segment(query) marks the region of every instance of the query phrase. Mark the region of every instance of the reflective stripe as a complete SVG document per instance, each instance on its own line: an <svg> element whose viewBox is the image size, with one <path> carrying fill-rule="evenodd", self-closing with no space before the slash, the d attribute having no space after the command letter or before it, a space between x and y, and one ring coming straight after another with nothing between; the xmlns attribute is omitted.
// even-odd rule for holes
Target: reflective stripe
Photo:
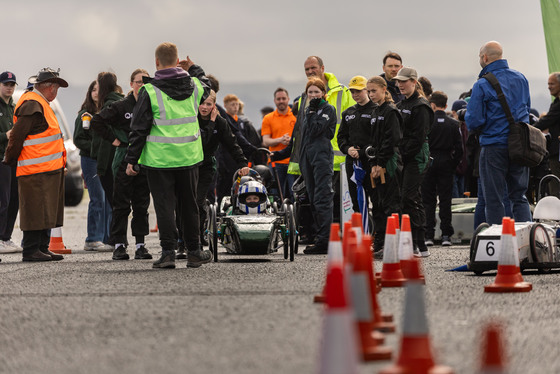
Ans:
<svg viewBox="0 0 560 374"><path fill-rule="evenodd" d="M334 150L334 156L345 156L344 153L339 150Z"/></svg>
<svg viewBox="0 0 560 374"><path fill-rule="evenodd" d="M17 162L18 167L19 166L24 166L37 164L55 160L63 157L63 152L58 152L60 153L55 153L50 155L37 158L22 160Z"/></svg>
<svg viewBox="0 0 560 374"><path fill-rule="evenodd" d="M337 113L337 124L339 124L341 123L342 107L342 93L345 91L343 90L337 92L337 105L336 109Z"/></svg>
<svg viewBox="0 0 560 374"><path fill-rule="evenodd" d="M191 117L178 118L174 119L168 120L167 119L163 97L162 93L160 89L153 85L152 86L156 95L157 100L160 113L160 118L153 121L157 125L174 125L186 123L191 123L197 121L197 116ZM197 84L194 84L194 91L193 95L195 99L194 102L194 107L195 113L198 113L198 105L199 107L198 99L198 88Z"/></svg>
<svg viewBox="0 0 560 374"><path fill-rule="evenodd" d="M42 144L57 140L63 138L63 137L62 133L58 133L60 134L57 134L42 138L37 138L25 140L23 143L23 146L28 146L33 145Z"/></svg>
<svg viewBox="0 0 560 374"><path fill-rule="evenodd" d="M192 116L194 117L186 117L167 120L165 119L154 119L154 124L159 126L178 125L182 124L193 123L197 121L197 116Z"/></svg>
<svg viewBox="0 0 560 374"><path fill-rule="evenodd" d="M178 137L168 137L158 136L148 135L147 137L147 141L159 143L180 144L189 143L197 140L200 136L200 129L194 136Z"/></svg>

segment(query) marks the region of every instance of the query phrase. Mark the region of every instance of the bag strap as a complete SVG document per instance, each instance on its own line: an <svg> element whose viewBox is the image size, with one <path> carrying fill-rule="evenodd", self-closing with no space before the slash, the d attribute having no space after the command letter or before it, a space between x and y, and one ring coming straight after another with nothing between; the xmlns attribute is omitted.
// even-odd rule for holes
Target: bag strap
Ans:
<svg viewBox="0 0 560 374"><path fill-rule="evenodd" d="M511 126L515 123L511 111L507 102L504 94L502 90L499 82L493 73L488 72L482 76L490 83L497 93L498 99L505 113L507 119Z"/></svg>

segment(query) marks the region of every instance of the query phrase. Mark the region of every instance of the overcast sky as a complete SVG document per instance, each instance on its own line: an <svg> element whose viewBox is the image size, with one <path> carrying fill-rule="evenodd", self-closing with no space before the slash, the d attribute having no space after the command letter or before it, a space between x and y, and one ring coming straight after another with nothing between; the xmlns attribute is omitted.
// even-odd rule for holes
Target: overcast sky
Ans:
<svg viewBox="0 0 560 374"><path fill-rule="evenodd" d="M61 68L61 75L72 85L87 85L101 71L111 70L117 74L120 84L126 88L131 71L140 66L154 74L154 49L162 41L172 41L178 45L180 57L190 56L197 63L224 82L268 81L305 82L303 63L307 55L319 55L324 59L327 71L346 77L360 74L367 77L381 73L382 58L388 50L396 51L403 57L405 65L414 66L420 74L429 77L473 77L473 83L479 73L478 54L480 46L489 39L501 42L510 66L522 72L530 79L546 79L548 72L540 6L540 1L482 0L458 1L453 0L365 1L340 0L306 1L209 0L203 1L177 0L99 0L94 1L24 0L11 2L9 8L3 7L4 48L0 56L0 69L14 71L21 86L26 79L43 67ZM545 86L531 88L531 92L547 93Z"/></svg>

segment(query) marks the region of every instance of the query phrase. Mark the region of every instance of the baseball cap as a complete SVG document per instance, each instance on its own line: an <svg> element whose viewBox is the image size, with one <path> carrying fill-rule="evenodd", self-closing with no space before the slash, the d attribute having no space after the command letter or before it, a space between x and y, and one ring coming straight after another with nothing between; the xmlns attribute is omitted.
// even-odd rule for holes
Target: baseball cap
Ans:
<svg viewBox="0 0 560 374"><path fill-rule="evenodd" d="M362 90L366 89L367 80L365 77L361 76L355 76L351 79L348 87L349 89Z"/></svg>
<svg viewBox="0 0 560 374"><path fill-rule="evenodd" d="M453 102L452 107L452 111L456 112L461 109L463 109L467 107L467 102L464 100L457 100Z"/></svg>
<svg viewBox="0 0 560 374"><path fill-rule="evenodd" d="M5 83L12 82L17 84L15 75L12 72L6 71L0 74L0 83Z"/></svg>
<svg viewBox="0 0 560 374"><path fill-rule="evenodd" d="M417 80L418 76L417 72L414 68L410 67L403 67L393 79L394 80L406 81L412 79Z"/></svg>

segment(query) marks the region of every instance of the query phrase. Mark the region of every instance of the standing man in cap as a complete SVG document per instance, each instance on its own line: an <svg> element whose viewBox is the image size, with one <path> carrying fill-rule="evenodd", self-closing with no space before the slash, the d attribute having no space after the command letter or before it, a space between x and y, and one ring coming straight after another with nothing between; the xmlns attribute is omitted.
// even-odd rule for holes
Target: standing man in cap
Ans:
<svg viewBox="0 0 560 374"><path fill-rule="evenodd" d="M11 133L3 162L8 165L17 165L16 174L18 178L19 192L20 227L23 232L23 261L51 261L62 260L63 256L49 251L50 232L52 228L63 226L64 202L64 172L66 164L66 151L64 145L64 139L55 114L49 104L57 97L58 87L68 87L68 83L59 76L59 72L47 67L28 80L35 85L33 90L24 93L16 105L14 119L15 124Z"/></svg>
<svg viewBox="0 0 560 374"><path fill-rule="evenodd" d="M481 148L479 162L479 169L481 186L486 203L485 211L487 224L501 224L505 211L503 200L504 193L506 186L512 206L513 218L518 222L527 222L532 220L529 203L525 195L529 181L529 168L510 162L508 148L509 123L495 91L491 84L485 79L480 79L473 85L471 97L468 103L465 120L469 131L480 131L479 140ZM489 41L481 48L479 54L479 61L482 68L478 78L483 77L486 73L491 72L495 75L500 84L515 121L529 123L530 97L528 81L520 72L510 69L506 60L502 58L503 52L502 46L497 41Z"/></svg>
<svg viewBox="0 0 560 374"><path fill-rule="evenodd" d="M11 166L0 164L0 253L20 252L23 249L11 241L11 237L18 211L18 191L16 173L16 168ZM16 76L12 73L7 71L0 74L0 157L3 158L10 134L13 127L13 117L15 105L12 98L16 84Z"/></svg>

